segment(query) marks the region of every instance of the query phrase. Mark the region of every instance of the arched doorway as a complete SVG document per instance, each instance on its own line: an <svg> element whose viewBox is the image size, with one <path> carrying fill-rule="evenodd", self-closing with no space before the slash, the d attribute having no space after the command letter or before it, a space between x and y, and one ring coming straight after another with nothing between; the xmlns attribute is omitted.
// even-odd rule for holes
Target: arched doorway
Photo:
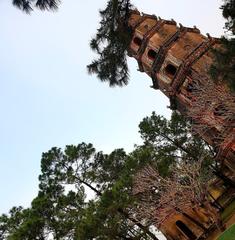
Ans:
<svg viewBox="0 0 235 240"><path fill-rule="evenodd" d="M182 222L183 221L178 220L177 222L176 220L176 225L180 231L184 233L188 238L188 239L193 240L197 239L196 235L189 229L187 225Z"/></svg>

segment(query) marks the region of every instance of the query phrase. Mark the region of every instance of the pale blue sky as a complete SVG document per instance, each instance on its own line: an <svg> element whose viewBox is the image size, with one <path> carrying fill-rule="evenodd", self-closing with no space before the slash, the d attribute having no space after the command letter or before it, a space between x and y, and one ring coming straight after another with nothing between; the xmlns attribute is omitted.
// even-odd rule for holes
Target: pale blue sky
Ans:
<svg viewBox="0 0 235 240"><path fill-rule="evenodd" d="M64 0L57 13L45 13L37 11L28 16L13 7L10 0L1 0L0 5L0 108L1 112L0 127L0 187L1 191L0 208L0 213L7 212L9 208L15 205L28 206L37 192L37 180L40 169L40 163L41 153L55 146L63 147L67 144L76 144L82 141L91 142L97 149L108 152L117 147L123 147L129 152L133 147L134 143L139 143L138 124L142 118L154 111L165 116L169 117L170 111L166 108L168 101L160 92L150 89L151 81L147 76L136 71L137 65L135 61L130 60L131 80L127 87L111 89L105 84L98 81L95 76L87 76L86 67L94 55L89 48L88 42L98 26L98 9L103 8L106 0ZM167 19L173 18L184 25L189 26L197 25L204 33L209 32L215 36L220 36L223 32L224 21L219 8L221 1L217 0L132 0L138 9L147 13L152 13Z"/></svg>

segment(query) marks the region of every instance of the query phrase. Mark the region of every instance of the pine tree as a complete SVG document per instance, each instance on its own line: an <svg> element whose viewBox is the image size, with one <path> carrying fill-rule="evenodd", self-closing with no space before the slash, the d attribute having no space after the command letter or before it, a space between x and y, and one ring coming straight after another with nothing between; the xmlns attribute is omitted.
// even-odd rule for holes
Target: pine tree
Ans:
<svg viewBox="0 0 235 240"><path fill-rule="evenodd" d="M1 215L0 220L0 239L17 240L40 239L49 239L52 235L54 239L78 239L82 240L93 239L125 239L154 240L158 239L151 230L153 226L137 218L136 206L138 199L133 193L133 181L138 171L150 165L160 173L162 178L167 178L179 163L186 162L190 165L203 158L207 163L213 156L213 151L202 141L191 135L189 124L180 116L174 113L170 121L155 114L144 119L140 125L140 132L144 141L143 145L138 146L129 154L122 149L117 149L109 154L96 151L92 144L81 143L77 145L66 145L65 150L55 147L42 154L41 167L41 173L39 177L39 189L38 196L31 202L31 207L27 209L13 208L8 215ZM95 194L91 200L86 198L87 188ZM203 169L207 170L208 164L204 164Z"/></svg>
<svg viewBox="0 0 235 240"><path fill-rule="evenodd" d="M222 37L221 41L222 45L222 49L214 51L216 61L212 66L211 71L210 71L213 78L216 82L221 81L227 83L231 90L235 92L235 41L234 37L235 31L235 0L224 0L224 4L221 6L223 17L227 20L225 24L225 28L230 36L228 37Z"/></svg>
<svg viewBox="0 0 235 240"><path fill-rule="evenodd" d="M91 49L95 51L98 55L98 58L92 61L92 63L87 66L89 74L95 73L101 81L108 82L110 86L122 86L127 85L129 78L129 72L127 62L127 50L129 46L131 39L131 29L129 28L127 23L130 12L133 6L130 4L130 0L109 0L105 9L100 12L101 19L100 26L97 30L96 36L91 40L90 45Z"/></svg>
<svg viewBox="0 0 235 240"><path fill-rule="evenodd" d="M139 131L144 142L144 146L150 148L154 154L151 158L152 158L152 162L158 170L162 176L168 176L170 173L170 169L176 164L183 161L190 162L195 162L202 158L206 159L203 163L205 169L210 166L213 162L214 150L201 139L197 135L193 135L191 131L191 126L189 122L181 115L175 112L173 112L172 116L170 121L159 115L158 116L154 111L151 116L143 119L139 125Z"/></svg>

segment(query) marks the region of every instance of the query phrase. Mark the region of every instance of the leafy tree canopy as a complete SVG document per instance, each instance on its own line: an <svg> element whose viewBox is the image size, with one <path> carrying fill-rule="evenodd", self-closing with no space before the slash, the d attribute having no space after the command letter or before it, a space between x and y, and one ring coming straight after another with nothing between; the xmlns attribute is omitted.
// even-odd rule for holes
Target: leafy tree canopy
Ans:
<svg viewBox="0 0 235 240"><path fill-rule="evenodd" d="M144 141L142 145L135 147L134 151L128 154L122 149L117 149L109 154L96 151L92 144L81 143L77 145L67 145L64 150L55 147L42 154L41 167L41 173L39 177L39 190L38 195L32 202L30 207L26 209L13 207L7 215L3 214L0 218L0 239L18 240L45 239L78 239L82 240L93 239L125 239L158 240L152 230L152 226L136 218L136 207L138 203L137 197L133 195L133 180L137 172L149 164L159 171L162 177L167 177L179 162L191 163L203 159L209 160L213 158L213 151L202 141L190 133L189 125L179 114L173 113L171 121L153 113L150 117L146 117L140 124L140 134ZM86 194L89 190L95 194L91 200Z"/></svg>

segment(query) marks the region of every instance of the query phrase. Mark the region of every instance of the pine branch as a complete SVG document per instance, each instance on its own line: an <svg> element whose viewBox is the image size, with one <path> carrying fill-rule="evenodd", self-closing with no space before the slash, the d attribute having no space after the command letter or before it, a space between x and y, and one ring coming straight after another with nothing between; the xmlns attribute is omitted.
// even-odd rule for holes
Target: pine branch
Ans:
<svg viewBox="0 0 235 240"><path fill-rule="evenodd" d="M127 59L127 50L129 46L131 39L131 31L128 27L127 21L129 16L129 12L132 7L129 0L110 0L107 4L106 8L100 12L101 19L100 23L100 27L98 28L97 33L90 43L90 48L98 54L97 59L93 60L87 67L89 74L96 74L99 79L103 82L108 82L110 87L117 86L123 87L128 84L129 76L129 72L126 57Z"/></svg>
<svg viewBox="0 0 235 240"><path fill-rule="evenodd" d="M58 9L58 5L60 4L60 0L36 0L38 1L32 0L13 0L12 2L14 6L18 8L28 14L32 12L33 11L35 7L41 10L46 11L44 10L50 11L54 11Z"/></svg>

